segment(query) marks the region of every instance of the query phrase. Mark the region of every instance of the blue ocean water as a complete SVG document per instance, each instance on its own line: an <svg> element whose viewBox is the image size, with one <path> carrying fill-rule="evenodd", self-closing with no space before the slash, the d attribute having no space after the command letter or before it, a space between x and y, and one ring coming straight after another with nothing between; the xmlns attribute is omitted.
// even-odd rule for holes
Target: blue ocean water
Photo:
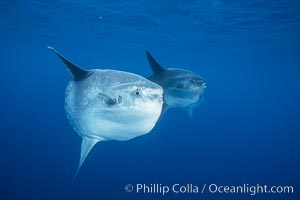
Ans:
<svg viewBox="0 0 300 200"><path fill-rule="evenodd" d="M300 113L300 2L296 0L251 0L247 1L229 0L177 0L169 1L147 0L111 1L105 0L11 1L1 0L0 5L0 64L1 68L0 91L1 120L0 169L0 199L276 199L299 199ZM151 133L133 140L122 142L111 141L96 144L73 184L72 179L78 164L81 140L69 124L64 112L64 96L67 83L71 77L61 61L45 47L52 45L75 63L86 68L109 68L137 73L146 77L152 74L145 55L146 48L163 66L188 69L204 77L207 83L204 102L194 110L194 119L190 119L185 111L180 109L169 110ZM201 192L203 184L212 184L232 186L243 185L294 186L294 194L234 194ZM129 183L134 187L138 184L170 186L177 183L181 185L192 184L199 187L199 193L169 193L164 196L160 193L127 192L123 189Z"/></svg>

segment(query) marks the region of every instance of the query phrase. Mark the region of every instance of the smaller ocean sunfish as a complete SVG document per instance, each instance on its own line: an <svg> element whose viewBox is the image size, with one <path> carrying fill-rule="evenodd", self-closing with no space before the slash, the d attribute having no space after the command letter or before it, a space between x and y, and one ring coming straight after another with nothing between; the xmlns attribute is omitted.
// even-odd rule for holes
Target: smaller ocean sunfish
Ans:
<svg viewBox="0 0 300 200"><path fill-rule="evenodd" d="M75 131L82 137L80 160L76 175L90 151L96 143L100 141L113 140L125 141L146 134L152 130L160 116L162 110L163 100L163 89L157 84L150 81L145 78L133 73L107 69L103 70L99 69L87 70L73 64L53 48L48 46L67 66L74 79L68 83L65 98L65 108L67 117Z"/></svg>
<svg viewBox="0 0 300 200"><path fill-rule="evenodd" d="M153 73L148 79L158 84L163 87L164 93L164 99L163 112L170 108L178 107L186 109L188 113L191 118L193 117L192 109L196 106L201 103L206 85L205 80L201 77L193 72L187 70L174 68L163 68L151 55L147 50L146 52L148 61Z"/></svg>

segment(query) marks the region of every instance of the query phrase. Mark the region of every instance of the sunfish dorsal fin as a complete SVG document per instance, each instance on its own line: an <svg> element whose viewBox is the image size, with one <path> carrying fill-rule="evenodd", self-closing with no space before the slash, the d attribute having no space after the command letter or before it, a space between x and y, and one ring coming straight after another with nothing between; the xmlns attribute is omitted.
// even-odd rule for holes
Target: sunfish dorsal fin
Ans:
<svg viewBox="0 0 300 200"><path fill-rule="evenodd" d="M82 137L81 148L80 159L78 167L74 177L73 179L74 181L81 167L84 162L90 151L94 146L96 143L100 141L99 139L83 136Z"/></svg>
<svg viewBox="0 0 300 200"><path fill-rule="evenodd" d="M74 80L77 81L81 80L85 78L90 75L91 75L92 72L89 70L84 69L74 64L66 58L56 50L52 47L48 46L46 47L48 48L54 52L65 64L68 68L70 72L71 73Z"/></svg>
<svg viewBox="0 0 300 200"><path fill-rule="evenodd" d="M149 64L151 68L155 75L156 74L161 73L165 71L167 69L165 69L154 59L150 53L146 50L146 53Z"/></svg>

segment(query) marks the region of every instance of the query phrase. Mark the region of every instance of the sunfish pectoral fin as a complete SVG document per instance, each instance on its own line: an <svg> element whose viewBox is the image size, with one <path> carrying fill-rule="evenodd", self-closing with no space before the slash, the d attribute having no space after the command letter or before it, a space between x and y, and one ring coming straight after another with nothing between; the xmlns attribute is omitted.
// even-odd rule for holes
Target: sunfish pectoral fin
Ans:
<svg viewBox="0 0 300 200"><path fill-rule="evenodd" d="M146 53L149 64L151 68L154 73L155 74L164 72L167 69L165 69L154 59L150 53L146 50Z"/></svg>
<svg viewBox="0 0 300 200"><path fill-rule="evenodd" d="M94 146L96 143L100 141L100 139L93 138L84 136L82 136L81 148L80 159L78 167L73 179L74 181L81 167L84 162L90 151Z"/></svg>
<svg viewBox="0 0 300 200"><path fill-rule="evenodd" d="M70 72L71 73L74 80L77 81L81 80L87 77L93 73L89 70L84 69L74 64L66 58L56 50L52 47L48 46L46 47L48 48L54 52L65 64L68 68Z"/></svg>
<svg viewBox="0 0 300 200"><path fill-rule="evenodd" d="M105 105L110 106L111 106L118 103L122 100L120 95L119 97L118 95L118 99L113 99L105 94L101 93L98 93L98 97L102 99Z"/></svg>

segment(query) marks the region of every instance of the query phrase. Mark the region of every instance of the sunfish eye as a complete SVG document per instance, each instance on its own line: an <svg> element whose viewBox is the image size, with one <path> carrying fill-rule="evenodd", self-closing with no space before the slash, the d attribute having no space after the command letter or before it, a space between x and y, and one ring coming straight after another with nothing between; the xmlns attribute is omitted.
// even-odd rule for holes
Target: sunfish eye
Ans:
<svg viewBox="0 0 300 200"><path fill-rule="evenodd" d="M201 85L205 82L203 80L199 79L190 79L191 84L198 85L202 86Z"/></svg>
<svg viewBox="0 0 300 200"><path fill-rule="evenodd" d="M117 103L121 104L119 103L122 103L122 96L118 95L117 102Z"/></svg>
<svg viewBox="0 0 300 200"><path fill-rule="evenodd" d="M141 95L141 91L138 89L136 89L134 93L136 96L140 96Z"/></svg>

